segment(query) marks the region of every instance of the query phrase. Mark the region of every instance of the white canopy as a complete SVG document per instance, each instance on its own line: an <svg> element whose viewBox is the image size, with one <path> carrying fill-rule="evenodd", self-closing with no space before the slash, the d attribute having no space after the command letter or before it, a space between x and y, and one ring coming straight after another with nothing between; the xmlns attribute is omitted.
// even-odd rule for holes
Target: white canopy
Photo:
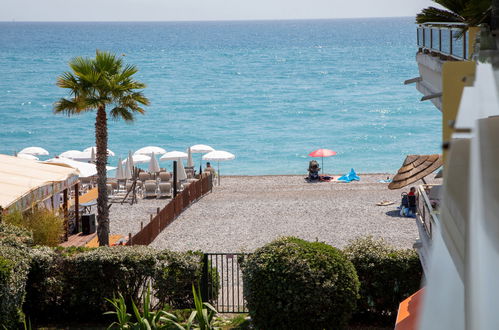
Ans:
<svg viewBox="0 0 499 330"><path fill-rule="evenodd" d="M160 172L160 169L159 164L157 160L154 152L152 152L150 159L148 170L151 173L156 173Z"/></svg>
<svg viewBox="0 0 499 330"><path fill-rule="evenodd" d="M203 160L212 161L222 161L231 160L235 159L235 155L226 151L213 151L208 153L202 157Z"/></svg>
<svg viewBox="0 0 499 330"><path fill-rule="evenodd" d="M168 152L161 156L160 161L170 160L174 160L185 159L188 157L187 153L179 151L170 151L172 152Z"/></svg>
<svg viewBox="0 0 499 330"><path fill-rule="evenodd" d="M125 164L123 175L124 179L131 179L132 177L132 172L134 164L131 152L129 152L128 158L124 160Z"/></svg>
<svg viewBox="0 0 499 330"><path fill-rule="evenodd" d="M189 146L188 150L187 167L192 168L194 167L194 163L192 157L192 152L190 147Z"/></svg>
<svg viewBox="0 0 499 330"><path fill-rule="evenodd" d="M28 147L23 149L18 153L21 154L28 154L37 156L39 155L44 156L49 155L49 152L47 150L40 147Z"/></svg>
<svg viewBox="0 0 499 330"><path fill-rule="evenodd" d="M17 209L22 211L69 187L75 183L78 178L78 172L74 169L51 165L6 155L0 155L0 206L4 208L10 208Z"/></svg>
<svg viewBox="0 0 499 330"><path fill-rule="evenodd" d="M196 153L206 153L216 150L210 146L202 144L197 144L197 145L190 146L191 152Z"/></svg>
<svg viewBox="0 0 499 330"><path fill-rule="evenodd" d="M30 160L35 160L35 161L39 160L39 158L33 155L29 154L22 154L18 153L17 156L19 158Z"/></svg>
<svg viewBox="0 0 499 330"><path fill-rule="evenodd" d="M166 150L160 147L154 146L149 146L141 148L134 152L134 155L151 155L152 153L157 154L162 154L166 153Z"/></svg>
<svg viewBox="0 0 499 330"><path fill-rule="evenodd" d="M90 161L94 163L96 162L96 159L95 148L92 148L91 151Z"/></svg>
<svg viewBox="0 0 499 330"><path fill-rule="evenodd" d="M144 155L138 154L140 155L132 155L127 158L123 163L130 159L133 161L133 165L138 164L145 163L149 163L151 159L151 156Z"/></svg>
<svg viewBox="0 0 499 330"><path fill-rule="evenodd" d="M82 151L84 152L88 152L90 153L93 148L95 153L97 149L97 147L95 146L93 146L91 147L86 148ZM109 149L107 149L107 152L108 156L113 156L114 158L115 154L115 153Z"/></svg>
<svg viewBox="0 0 499 330"><path fill-rule="evenodd" d="M62 157L57 158L53 158L43 162L49 164L59 165L72 168L77 169L81 177L89 177L97 175L96 165L89 163L77 161ZM106 166L106 170L114 170L116 167Z"/></svg>

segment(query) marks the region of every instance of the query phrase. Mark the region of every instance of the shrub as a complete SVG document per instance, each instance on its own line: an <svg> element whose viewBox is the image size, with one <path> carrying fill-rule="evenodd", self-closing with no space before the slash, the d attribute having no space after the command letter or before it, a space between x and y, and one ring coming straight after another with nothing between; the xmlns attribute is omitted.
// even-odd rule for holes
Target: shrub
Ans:
<svg viewBox="0 0 499 330"><path fill-rule="evenodd" d="M359 283L353 266L340 250L323 243L315 242L309 242L295 238L290 237L279 239L257 250L244 261L243 270L244 294L251 317L256 327L263 329L323 329L340 328L345 325L354 309L358 297Z"/></svg>
<svg viewBox="0 0 499 330"><path fill-rule="evenodd" d="M128 303L141 300L146 282L151 282L156 305L170 304L176 307L181 306L192 307L194 303L192 296L192 284L200 283L202 263L202 254L198 252L183 253L157 250L140 246L128 247L120 246L118 247L104 247L92 249L84 248L56 248L38 247L33 249L30 273L28 279L26 302L24 306L26 312L35 323L72 321L99 322L105 319L101 314L111 308L104 298L117 297L120 292Z"/></svg>
<svg viewBox="0 0 499 330"><path fill-rule="evenodd" d="M379 323L389 325L394 324L400 302L418 290L422 274L422 268L418 257L414 250L396 250L381 239L375 239L368 237L355 240L343 250L355 267L361 284L357 311L354 316L355 321L365 324Z"/></svg>
<svg viewBox="0 0 499 330"><path fill-rule="evenodd" d="M52 211L42 208L36 208L31 211L24 214L16 211L4 216L3 221L10 224L29 230L33 233L33 239L35 245L57 246L60 242L61 238L64 232L64 219Z"/></svg>
<svg viewBox="0 0 499 330"><path fill-rule="evenodd" d="M19 323L23 321L22 307L25 295L25 290L26 280L29 268L29 257L25 250L9 246L4 245L0 247L0 326L7 329L14 329L18 327Z"/></svg>
<svg viewBox="0 0 499 330"><path fill-rule="evenodd" d="M31 232L22 228L12 225L4 223L0 223L0 245L7 246L22 248L33 245L33 240ZM3 216L6 217L6 215Z"/></svg>
<svg viewBox="0 0 499 330"><path fill-rule="evenodd" d="M154 288L156 291L156 296L161 304L168 304L175 308L191 308L194 304L192 293L192 284L197 284L200 282L202 273L202 253L194 252L181 253L164 250L159 253L158 257L160 264L154 276Z"/></svg>

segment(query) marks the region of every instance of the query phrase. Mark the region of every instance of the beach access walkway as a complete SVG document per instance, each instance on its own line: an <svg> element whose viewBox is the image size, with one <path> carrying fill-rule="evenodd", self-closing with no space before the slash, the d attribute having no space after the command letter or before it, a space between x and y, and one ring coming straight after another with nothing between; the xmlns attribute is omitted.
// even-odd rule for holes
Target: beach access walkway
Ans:
<svg viewBox="0 0 499 330"><path fill-rule="evenodd" d="M222 177L221 186L214 186L213 191L187 209L155 239L151 246L157 248L165 248L178 251L200 250L206 253L231 252L250 252L281 236L295 236L312 241L318 240L340 248L344 247L350 240L368 235L384 238L389 243L399 248L411 248L418 236L417 227L413 218L399 217L397 207L400 203L400 193L409 189L395 190L388 190L386 183L379 183L379 180L386 179L387 174L360 175L361 182L344 183L332 182L308 183L304 181L304 176L234 176ZM393 205L377 207L376 203L385 200L394 201Z"/></svg>

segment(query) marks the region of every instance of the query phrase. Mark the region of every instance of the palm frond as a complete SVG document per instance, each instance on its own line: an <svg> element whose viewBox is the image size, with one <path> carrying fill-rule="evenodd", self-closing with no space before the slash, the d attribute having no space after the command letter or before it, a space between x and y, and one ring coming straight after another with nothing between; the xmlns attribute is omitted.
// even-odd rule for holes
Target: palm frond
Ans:
<svg viewBox="0 0 499 330"><path fill-rule="evenodd" d="M135 120L134 116L132 112L130 111L128 107L120 106L118 106L113 108L110 112L111 117L115 120L122 119L127 122L130 122Z"/></svg>
<svg viewBox="0 0 499 330"><path fill-rule="evenodd" d="M416 22L419 24L430 22L463 22L464 18L459 15L446 10L439 9L434 7L430 7L422 9L421 13L418 13L416 17Z"/></svg>
<svg viewBox="0 0 499 330"><path fill-rule="evenodd" d="M54 103L54 113L62 113L68 115L68 116L80 114L81 113L90 110L84 103L80 101L76 98L70 99L61 98L61 99Z"/></svg>
<svg viewBox="0 0 499 330"><path fill-rule="evenodd" d="M461 15L463 11L467 5L470 1L471 0L434 0L432 1L438 4L452 12L456 14Z"/></svg>

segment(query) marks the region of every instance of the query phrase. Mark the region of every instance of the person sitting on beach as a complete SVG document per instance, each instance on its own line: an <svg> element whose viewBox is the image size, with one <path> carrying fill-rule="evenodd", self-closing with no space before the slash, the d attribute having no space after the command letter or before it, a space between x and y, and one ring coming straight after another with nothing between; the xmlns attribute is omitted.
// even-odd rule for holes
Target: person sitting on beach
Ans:
<svg viewBox="0 0 499 330"><path fill-rule="evenodd" d="M312 160L311 162L310 160L308 171L309 172L308 179L310 181L320 180L319 174L320 168L318 162L314 160Z"/></svg>
<svg viewBox="0 0 499 330"><path fill-rule="evenodd" d="M409 193L402 193L402 199L400 209L400 215L402 216L411 217L415 217L416 211L416 189L415 187L411 187Z"/></svg>
<svg viewBox="0 0 499 330"><path fill-rule="evenodd" d="M205 171L211 172L209 173L215 177L216 176L216 172L214 168L211 166L210 162L207 162L206 165Z"/></svg>

